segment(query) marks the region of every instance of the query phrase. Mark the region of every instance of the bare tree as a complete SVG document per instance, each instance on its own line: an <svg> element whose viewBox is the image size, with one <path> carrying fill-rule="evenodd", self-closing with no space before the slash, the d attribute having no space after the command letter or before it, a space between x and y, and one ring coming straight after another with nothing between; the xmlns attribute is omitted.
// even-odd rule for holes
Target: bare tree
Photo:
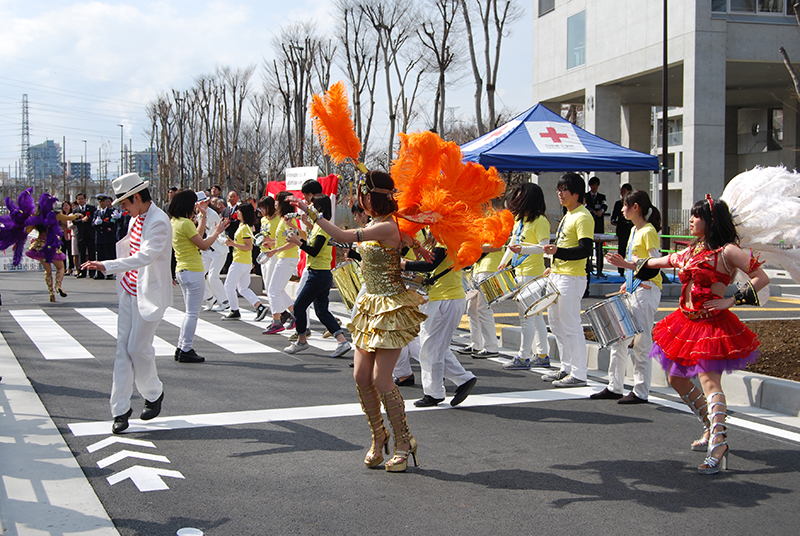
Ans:
<svg viewBox="0 0 800 536"><path fill-rule="evenodd" d="M796 97L800 101L800 79L791 63L790 59L784 48L785 47L780 47L779 52L786 67L792 79ZM792 5L796 21L800 26L800 2L794 2Z"/></svg>
<svg viewBox="0 0 800 536"><path fill-rule="evenodd" d="M475 84L475 104L476 116L480 136L487 131L482 118L482 96L485 77L488 113L489 129L494 129L497 125L495 98L496 85L502 39L507 33L506 27L521 17L523 10L512 0L460 0L468 38L468 46ZM483 69L483 76L478 65L474 35L470 13L477 12L483 31L484 58Z"/></svg>

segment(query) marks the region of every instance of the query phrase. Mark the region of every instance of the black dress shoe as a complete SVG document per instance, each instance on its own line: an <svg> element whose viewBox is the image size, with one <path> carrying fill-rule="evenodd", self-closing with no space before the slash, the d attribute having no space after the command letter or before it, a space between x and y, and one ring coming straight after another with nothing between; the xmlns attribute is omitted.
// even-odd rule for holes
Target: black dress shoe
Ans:
<svg viewBox="0 0 800 536"><path fill-rule="evenodd" d="M125 414L115 417L112 426L112 433L117 434L121 433L129 427L129 419L132 414L132 409L129 409Z"/></svg>
<svg viewBox="0 0 800 536"><path fill-rule="evenodd" d="M440 399L434 398L429 395L424 395L422 398L414 402L414 406L419 407L429 407L436 406L440 403L444 401L444 398Z"/></svg>
<svg viewBox="0 0 800 536"><path fill-rule="evenodd" d="M621 398L616 402L619 404L644 404L648 403L648 399L643 399L637 396L631 391L630 393Z"/></svg>
<svg viewBox="0 0 800 536"><path fill-rule="evenodd" d="M477 378L473 376L473 378L462 384L456 388L455 394L453 398L450 403L451 406L456 406L463 402L467 398L475 384L477 383Z"/></svg>
<svg viewBox="0 0 800 536"><path fill-rule="evenodd" d="M78 278L86 278L86 274L84 273L80 273L75 277Z"/></svg>
<svg viewBox="0 0 800 536"><path fill-rule="evenodd" d="M198 355L192 348L188 351L180 351L179 355L177 360L181 363L200 363L205 361L204 357Z"/></svg>
<svg viewBox="0 0 800 536"><path fill-rule="evenodd" d="M174 360L177 361L179 360L180 352L181 354L181 349L176 347L176 349L174 355Z"/></svg>
<svg viewBox="0 0 800 536"><path fill-rule="evenodd" d="M144 407L141 414L140 418L143 420L150 420L156 417L160 414L161 410L162 403L164 396L163 390L162 393L157 400L152 402L145 399Z"/></svg>
<svg viewBox="0 0 800 536"><path fill-rule="evenodd" d="M401 381L399 378L395 378L394 382L398 386L413 386L415 383L415 378L413 373Z"/></svg>
<svg viewBox="0 0 800 536"><path fill-rule="evenodd" d="M607 387L601 391L593 394L588 398L597 400L604 399L618 400L624 397L623 395L610 391Z"/></svg>

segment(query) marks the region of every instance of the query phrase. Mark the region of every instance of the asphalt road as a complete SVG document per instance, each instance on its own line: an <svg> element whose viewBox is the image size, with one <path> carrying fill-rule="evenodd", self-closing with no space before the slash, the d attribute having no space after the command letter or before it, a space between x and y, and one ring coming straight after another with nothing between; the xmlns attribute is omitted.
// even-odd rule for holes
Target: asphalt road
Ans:
<svg viewBox="0 0 800 536"><path fill-rule="evenodd" d="M410 430L419 442L419 465L400 475L364 467L362 461L370 441L366 420L359 408L349 360L326 357L335 343L320 338L321 324L313 320L312 351L292 357L282 352L288 334L265 336L250 322L222 322L218 313L202 313L195 349L208 360L200 365L175 363L170 353L156 358L166 394L162 416L146 424L134 419L125 437L134 444L101 443L111 436L108 403L115 339L102 327L115 326L116 298L113 281L66 280L68 298L47 304L41 274L3 273L0 278L3 300L0 330L117 528L122 535L170 535L191 526L209 535L362 534L695 534L792 534L798 523L800 443L744 427L730 426L730 470L718 476L699 476L695 469L704 456L687 448L702 430L694 416L673 408L675 401L654 396L652 404L628 406L586 398L603 385L555 391L534 372L504 371L497 361L460 358L479 378L473 393L461 407L409 411ZM743 314L777 318L800 317L799 291L789 286L782 300ZM165 346L176 342L180 328L164 320L157 331ZM496 307L498 324L517 325L513 303ZM419 386L401 388L407 402L422 397ZM675 309L677 301L664 299L658 318ZM468 342L462 330L454 340L456 346ZM175 289L175 309L182 310L181 294ZM142 399L133 400L134 416L142 409ZM80 347L87 353L83 359L54 359L80 355ZM588 307L600 299L583 300Z"/></svg>

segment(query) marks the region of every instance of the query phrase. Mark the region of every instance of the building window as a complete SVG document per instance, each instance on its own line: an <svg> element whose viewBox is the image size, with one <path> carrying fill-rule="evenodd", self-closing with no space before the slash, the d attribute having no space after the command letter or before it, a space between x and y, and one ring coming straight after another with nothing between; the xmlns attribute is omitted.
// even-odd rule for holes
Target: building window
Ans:
<svg viewBox="0 0 800 536"><path fill-rule="evenodd" d="M758 11L764 13L774 13L783 14L785 11L785 0L758 0Z"/></svg>
<svg viewBox="0 0 800 536"><path fill-rule="evenodd" d="M767 117L767 151L780 150L783 148L783 109L769 109Z"/></svg>
<svg viewBox="0 0 800 536"><path fill-rule="evenodd" d="M793 15L793 11L790 5L784 0L712 0L712 12L751 13L779 14L780 15L786 14Z"/></svg>
<svg viewBox="0 0 800 536"><path fill-rule="evenodd" d="M539 0L539 9L538 14L540 17L547 13L553 11L555 7L555 0Z"/></svg>
<svg viewBox="0 0 800 536"><path fill-rule="evenodd" d="M712 0L712 12L719 12L726 13L727 11L727 0Z"/></svg>
<svg viewBox="0 0 800 536"><path fill-rule="evenodd" d="M567 19L567 70L585 64L585 40L586 36L585 15L585 11L581 11Z"/></svg>

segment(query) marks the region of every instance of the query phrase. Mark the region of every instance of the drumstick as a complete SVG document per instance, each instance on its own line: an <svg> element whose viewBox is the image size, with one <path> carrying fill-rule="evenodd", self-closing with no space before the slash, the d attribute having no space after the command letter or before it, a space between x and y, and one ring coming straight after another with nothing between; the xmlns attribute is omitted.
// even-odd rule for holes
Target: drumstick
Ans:
<svg viewBox="0 0 800 536"><path fill-rule="evenodd" d="M605 295L605 297L610 297L623 294L626 292L621 290L616 292L610 293Z"/></svg>

